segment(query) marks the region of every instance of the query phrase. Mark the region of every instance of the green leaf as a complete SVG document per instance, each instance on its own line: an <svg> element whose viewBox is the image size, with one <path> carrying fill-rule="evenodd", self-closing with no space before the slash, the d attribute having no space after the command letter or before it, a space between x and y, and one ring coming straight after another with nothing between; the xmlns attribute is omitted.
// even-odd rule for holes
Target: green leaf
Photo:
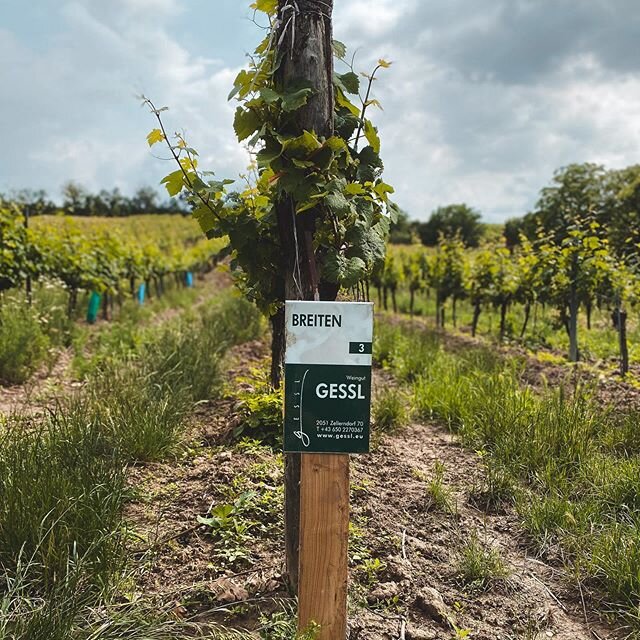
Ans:
<svg viewBox="0 0 640 640"><path fill-rule="evenodd" d="M281 104L283 112L290 112L295 111L306 104L309 96L314 92L307 82L298 82L288 88L282 96L282 100Z"/></svg>
<svg viewBox="0 0 640 640"><path fill-rule="evenodd" d="M296 208L296 214L298 214L310 209L311 209L317 206L317 202L314 200L308 200L308 201L298 204Z"/></svg>
<svg viewBox="0 0 640 640"><path fill-rule="evenodd" d="M349 72L337 76L346 91L351 94L358 94L360 85L360 81L358 75L353 72Z"/></svg>
<svg viewBox="0 0 640 640"><path fill-rule="evenodd" d="M349 203L343 194L338 192L331 192L324 199L326 207L339 217L340 217L349 213L351 209Z"/></svg>
<svg viewBox="0 0 640 640"><path fill-rule="evenodd" d="M360 163L357 173L358 180L363 183L368 181L373 182L376 178L378 174L383 168L383 163L379 156L369 144L359 152L358 156Z"/></svg>
<svg viewBox="0 0 640 640"><path fill-rule="evenodd" d="M349 183L345 188L345 193L352 195L362 195L365 191L364 187L359 183Z"/></svg>
<svg viewBox="0 0 640 640"><path fill-rule="evenodd" d="M155 144L164 140L165 139L164 135L160 129L156 128L147 135L147 139L149 146L153 146Z"/></svg>
<svg viewBox="0 0 640 640"><path fill-rule="evenodd" d="M259 166L267 166L273 162L277 158L281 156L283 151L283 147L281 143L270 137L265 141L265 145L263 149L259 151L256 158Z"/></svg>
<svg viewBox="0 0 640 640"><path fill-rule="evenodd" d="M192 215L197 221L203 232L208 238L215 237L216 228L218 221L212 211L204 205L194 208Z"/></svg>
<svg viewBox="0 0 640 640"><path fill-rule="evenodd" d="M164 184L166 189L168 193L171 197L175 196L181 192L183 187L183 182L184 176L183 171L180 169L171 173L161 180L161 184Z"/></svg>
<svg viewBox="0 0 640 640"><path fill-rule="evenodd" d="M234 81L234 87L228 96L228 100L230 100L238 93L240 99L244 98L249 92L254 80L254 74L245 69L244 69L239 72Z"/></svg>
<svg viewBox="0 0 640 640"><path fill-rule="evenodd" d="M268 87L264 87L260 90L260 94L265 103L269 104L273 104L277 102L282 96L282 95L273 89Z"/></svg>
<svg viewBox="0 0 640 640"><path fill-rule="evenodd" d="M261 11L269 15L273 15L277 8L277 0L257 0L250 5L250 7L258 11Z"/></svg>
<svg viewBox="0 0 640 640"><path fill-rule="evenodd" d="M238 141L243 141L260 128L261 124L260 118L256 112L250 109L246 110L241 107L238 107L235 114L233 126L238 139Z"/></svg>
<svg viewBox="0 0 640 640"><path fill-rule="evenodd" d="M324 146L328 147L330 149L335 153L338 154L339 152L347 150L347 145L344 139L336 135L330 137L324 142Z"/></svg>
<svg viewBox="0 0 640 640"><path fill-rule="evenodd" d="M283 146L288 157L292 157L305 158L321 146L321 145L317 137L312 133L305 130L302 135L299 136L286 141Z"/></svg>
<svg viewBox="0 0 640 640"><path fill-rule="evenodd" d="M323 267L323 272L325 277L328 281L337 283L346 288L353 287L363 278L366 273L366 264L361 258L357 257L347 258L340 253L330 252L326 258Z"/></svg>
<svg viewBox="0 0 640 640"><path fill-rule="evenodd" d="M365 121L364 130L365 137L376 154L379 154L380 150L380 139L376 129L373 125L370 120L366 119Z"/></svg>
<svg viewBox="0 0 640 640"><path fill-rule="evenodd" d="M337 58L342 60L346 57L347 49L346 45L339 41L334 39L332 42L333 53Z"/></svg>
<svg viewBox="0 0 640 640"><path fill-rule="evenodd" d="M387 201L387 194L394 193L394 189L391 185L381 182L374 187L374 192L383 200Z"/></svg>
<svg viewBox="0 0 640 640"><path fill-rule="evenodd" d="M323 171L329 168L334 157L333 151L327 146L323 145L320 149L313 154L312 158L314 163L319 169Z"/></svg>
<svg viewBox="0 0 640 640"><path fill-rule="evenodd" d="M349 112L355 116L360 116L360 110L351 102L348 99L339 88L336 92L336 101L339 106L346 108Z"/></svg>

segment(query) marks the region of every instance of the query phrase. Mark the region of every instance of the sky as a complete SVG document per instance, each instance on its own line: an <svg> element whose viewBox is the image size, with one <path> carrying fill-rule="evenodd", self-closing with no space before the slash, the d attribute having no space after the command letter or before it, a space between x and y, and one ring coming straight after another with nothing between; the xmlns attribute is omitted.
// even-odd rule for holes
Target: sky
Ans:
<svg viewBox="0 0 640 640"><path fill-rule="evenodd" d="M366 72L381 57L393 62L376 83L375 96L385 109L371 114L381 134L386 181L395 186L395 201L415 219L426 219L436 206L464 202L480 211L487 222L499 222L525 213L534 206L540 189L550 183L554 170L573 162L597 162L614 169L640 162L640 3L636 0L335 0L334 37L356 52L355 66ZM142 185L155 185L174 168L146 145L145 137L155 124L136 96L143 93L167 108L165 120L169 129L183 131L201 156L201 167L214 170L219 177L236 177L249 163L248 151L236 142L232 127L234 103L226 100L235 76L264 34L244 0L0 0L0 129L4 149L0 157L0 192L40 187L59 200L61 185L71 179L91 190L119 188L129 195Z"/></svg>

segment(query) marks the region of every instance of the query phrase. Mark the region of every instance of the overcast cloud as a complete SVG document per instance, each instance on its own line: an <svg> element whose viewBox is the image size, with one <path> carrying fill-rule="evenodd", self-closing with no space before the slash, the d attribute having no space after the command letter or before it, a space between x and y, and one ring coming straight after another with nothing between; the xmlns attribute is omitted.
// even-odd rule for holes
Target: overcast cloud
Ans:
<svg viewBox="0 0 640 640"><path fill-rule="evenodd" d="M479 209L487 220L496 221L527 212L555 169L571 162L593 161L616 167L637 163L640 149L640 57L640 5L634 0L335 0L335 36L357 52L356 66L366 70L381 56L395 63L381 75L375 91L385 110L373 115L380 128L388 180L396 187L396 199L413 217L424 218L438 205L463 201ZM155 184L170 169L151 155L144 138L154 123L133 96L143 92L170 109L166 117L171 128L184 129L204 159L221 176L232 176L245 169L248 154L236 143L231 126L234 106L225 100L236 72L261 36L243 0L41 0L27 4L19 0L0 0L0 119L4 151L0 160L0 191L25 187L44 188L57 198L61 184L71 178L91 189L119 187L127 193L144 184Z"/></svg>

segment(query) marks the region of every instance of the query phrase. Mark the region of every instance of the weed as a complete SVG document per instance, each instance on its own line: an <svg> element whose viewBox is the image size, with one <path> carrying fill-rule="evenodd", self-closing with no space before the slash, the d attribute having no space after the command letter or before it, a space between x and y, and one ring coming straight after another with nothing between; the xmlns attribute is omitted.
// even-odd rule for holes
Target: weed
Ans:
<svg viewBox="0 0 640 640"><path fill-rule="evenodd" d="M282 390L272 390L267 372L259 369L253 369L248 376L238 377L235 382L238 389L234 395L237 400L237 405L239 421L234 430L234 438L245 437L254 438L265 444L276 447L282 442L282 425L283 399Z"/></svg>
<svg viewBox="0 0 640 640"><path fill-rule="evenodd" d="M460 628L453 624L454 633L453 640L464 640L472 635L472 630Z"/></svg>
<svg viewBox="0 0 640 640"><path fill-rule="evenodd" d="M365 535L365 529L367 525L367 520L365 516L354 515L349 522L349 561L354 565L363 564L371 559L371 552L366 544Z"/></svg>
<svg viewBox="0 0 640 640"><path fill-rule="evenodd" d="M305 629L300 632L297 631L297 618L294 608L288 605L283 605L283 610L274 612L269 615L262 615L259 620L259 637L265 640L316 640L320 630L320 626L312 622Z"/></svg>
<svg viewBox="0 0 640 640"><path fill-rule="evenodd" d="M486 547L479 539L477 532L473 532L460 551L456 567L456 574L461 583L468 587L480 589L487 589L491 583L498 579L505 578L508 574L505 564L498 550Z"/></svg>
<svg viewBox="0 0 640 640"><path fill-rule="evenodd" d="M220 542L218 556L229 566L246 562L250 559L245 549L251 528L256 524L247 518L250 503L255 499L256 493L248 492L239 496L230 504L217 505L210 510L208 517L198 516L198 522L208 527L212 536Z"/></svg>
<svg viewBox="0 0 640 640"><path fill-rule="evenodd" d="M367 585L371 586L378 582L379 574L386 569L386 563L378 558L366 558L359 567L365 575Z"/></svg>
<svg viewBox="0 0 640 640"><path fill-rule="evenodd" d="M457 513L457 504L455 494L451 488L444 483L445 465L440 461L435 461L433 475L427 484L426 491L428 501L430 508L446 513L453 514Z"/></svg>
<svg viewBox="0 0 640 640"><path fill-rule="evenodd" d="M212 536L220 542L217 557L225 566L236 566L244 564L251 559L247 549L251 541L256 537L279 537L283 531L283 485L277 481L276 486L268 485L264 480L274 481L274 473L282 473L273 463L262 462L257 463L235 478L231 485L225 492L227 501L212 508L206 517L198 517L199 522L207 526Z"/></svg>

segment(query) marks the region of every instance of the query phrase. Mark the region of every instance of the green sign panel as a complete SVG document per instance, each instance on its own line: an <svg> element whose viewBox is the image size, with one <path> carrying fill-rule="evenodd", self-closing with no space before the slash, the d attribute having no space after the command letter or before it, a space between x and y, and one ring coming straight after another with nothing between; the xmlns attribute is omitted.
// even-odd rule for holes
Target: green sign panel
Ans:
<svg viewBox="0 0 640 640"><path fill-rule="evenodd" d="M369 451L369 435L371 392L371 366L373 307L371 303L354 303L286 301L285 416L284 450L288 452L365 453Z"/></svg>

